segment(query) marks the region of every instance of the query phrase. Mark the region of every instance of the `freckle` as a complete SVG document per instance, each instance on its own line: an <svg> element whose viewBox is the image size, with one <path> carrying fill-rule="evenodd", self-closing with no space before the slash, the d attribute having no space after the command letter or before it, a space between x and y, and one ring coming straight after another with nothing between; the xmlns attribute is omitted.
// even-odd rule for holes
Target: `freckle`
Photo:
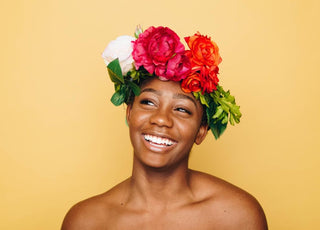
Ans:
<svg viewBox="0 0 320 230"><path fill-rule="evenodd" d="M121 203L121 206L123 206L123 203Z"/></svg>

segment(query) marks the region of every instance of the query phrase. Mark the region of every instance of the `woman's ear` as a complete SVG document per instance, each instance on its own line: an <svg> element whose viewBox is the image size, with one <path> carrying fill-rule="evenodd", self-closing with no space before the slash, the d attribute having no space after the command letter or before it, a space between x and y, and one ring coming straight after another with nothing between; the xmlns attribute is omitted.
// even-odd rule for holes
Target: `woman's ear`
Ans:
<svg viewBox="0 0 320 230"><path fill-rule="evenodd" d="M201 125L198 132L194 142L198 145L200 145L205 138L207 134L208 130L208 126L207 124L205 125Z"/></svg>
<svg viewBox="0 0 320 230"><path fill-rule="evenodd" d="M130 123L130 118L132 106L131 104L128 104L126 110L126 119L128 126Z"/></svg>

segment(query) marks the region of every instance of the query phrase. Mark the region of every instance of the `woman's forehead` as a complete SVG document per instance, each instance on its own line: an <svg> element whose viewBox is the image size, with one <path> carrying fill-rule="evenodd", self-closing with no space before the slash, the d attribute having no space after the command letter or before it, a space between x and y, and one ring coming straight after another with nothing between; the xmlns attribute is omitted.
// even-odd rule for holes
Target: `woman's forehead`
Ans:
<svg viewBox="0 0 320 230"><path fill-rule="evenodd" d="M161 80L156 77L153 77L153 78L146 80L142 83L141 87L141 91L142 91L146 88L152 88L160 92L165 91L172 91L176 93L180 93L193 95L190 93L186 93L181 89L181 85L180 82L170 81L165 81Z"/></svg>

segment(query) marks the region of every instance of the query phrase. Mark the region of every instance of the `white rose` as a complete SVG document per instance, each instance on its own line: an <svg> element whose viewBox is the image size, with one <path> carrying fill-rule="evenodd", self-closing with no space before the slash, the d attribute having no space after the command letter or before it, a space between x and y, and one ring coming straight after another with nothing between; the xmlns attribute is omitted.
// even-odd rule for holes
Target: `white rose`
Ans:
<svg viewBox="0 0 320 230"><path fill-rule="evenodd" d="M123 76L124 75L126 75L128 71L132 69L133 67L132 63L134 62L132 55L133 47L132 43L135 39L134 37L130 36L120 36L115 40L111 41L106 48L103 53L102 56L107 66L111 61L112 61L117 58L119 59L120 64Z"/></svg>

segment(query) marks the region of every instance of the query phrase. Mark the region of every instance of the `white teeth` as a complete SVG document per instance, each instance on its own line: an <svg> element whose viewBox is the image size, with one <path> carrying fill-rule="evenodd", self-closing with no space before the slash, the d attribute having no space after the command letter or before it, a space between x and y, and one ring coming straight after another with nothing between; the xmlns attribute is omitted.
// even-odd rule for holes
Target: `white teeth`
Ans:
<svg viewBox="0 0 320 230"><path fill-rule="evenodd" d="M144 135L145 140L152 142L156 144L163 145L171 146L174 143L171 140L164 138L154 136L150 135Z"/></svg>

